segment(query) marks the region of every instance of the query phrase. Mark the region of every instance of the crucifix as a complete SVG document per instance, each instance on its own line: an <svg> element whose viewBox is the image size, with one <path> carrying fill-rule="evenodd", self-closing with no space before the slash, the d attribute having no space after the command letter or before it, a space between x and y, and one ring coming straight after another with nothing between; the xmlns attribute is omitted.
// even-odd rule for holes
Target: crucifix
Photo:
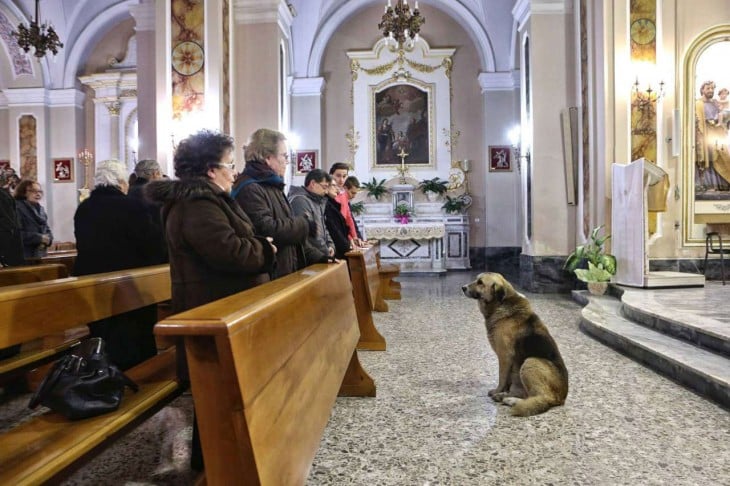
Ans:
<svg viewBox="0 0 730 486"><path fill-rule="evenodd" d="M406 174L408 173L408 169L405 164L405 159L409 154L404 151L403 147L402 146L400 151L397 155L401 160L401 167L396 171L400 174L402 183L405 183Z"/></svg>

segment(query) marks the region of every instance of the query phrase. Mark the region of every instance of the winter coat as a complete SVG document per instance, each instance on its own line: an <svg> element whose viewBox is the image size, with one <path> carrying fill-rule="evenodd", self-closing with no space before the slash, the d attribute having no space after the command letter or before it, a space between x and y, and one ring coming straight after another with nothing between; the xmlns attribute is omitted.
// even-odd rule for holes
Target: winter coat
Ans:
<svg viewBox="0 0 730 486"><path fill-rule="evenodd" d="M23 247L24 258L39 258L47 255L47 248L53 240L53 236L50 228L48 224L48 217L44 208L39 204L30 202L26 199L18 200L16 207L20 224ZM41 245L43 235L47 235L50 239L48 245Z"/></svg>
<svg viewBox="0 0 730 486"><path fill-rule="evenodd" d="M285 182L264 163L255 161L248 161L244 171L237 180L232 191L234 197L253 223L258 235L272 237L277 248L277 263L274 279L286 275L306 266L304 260L303 247L309 232L309 225L305 218L293 214L288 201L283 191Z"/></svg>
<svg viewBox="0 0 730 486"><path fill-rule="evenodd" d="M329 249L334 248L334 244L326 228L325 215L327 200L327 196L320 196L308 191L303 187L292 187L289 197L294 214L298 216L303 216L309 221L314 221L317 231L310 234L304 247L305 258L307 265L318 263L326 263L329 256Z"/></svg>
<svg viewBox="0 0 730 486"><path fill-rule="evenodd" d="M168 261L166 240L161 218L161 205L157 203L150 201L147 197L144 191L145 186L150 182L147 178L137 177L130 185L128 193L128 197L141 201L146 207L151 220L157 231L160 236L159 242L162 259L166 262Z"/></svg>
<svg viewBox="0 0 730 486"><path fill-rule="evenodd" d="M23 252L18 214L16 201L5 188L0 187L0 266L5 265L16 266L24 264Z"/></svg>
<svg viewBox="0 0 730 486"><path fill-rule="evenodd" d="M74 219L77 253L74 275L86 275L141 267L163 263L163 258L159 242L160 237L159 230L152 222L146 207L142 202L128 197L119 188L111 186L97 186L77 208ZM151 305L105 319L93 322L88 325L92 337L104 338L110 361L125 370L155 355L157 351L153 330L157 317L157 305Z"/></svg>
<svg viewBox="0 0 730 486"><path fill-rule="evenodd" d="M208 180L202 178L170 181L164 180L150 182L145 189L149 199L163 205L162 218L167 237L172 284L172 306L174 312L180 312L246 290L269 280L275 264L275 255L273 249L264 236L256 236L252 222L230 195Z"/></svg>
<svg viewBox="0 0 730 486"><path fill-rule="evenodd" d="M350 251L351 245L348 233L348 228L345 219L341 213L340 203L334 199L328 197L325 215L326 226L329 234L334 244L335 250L335 257L339 259L344 259L346 252Z"/></svg>
<svg viewBox="0 0 730 486"><path fill-rule="evenodd" d="M151 220L147 208L142 202L128 197L119 188L111 186L99 186L92 190L90 196L79 205L74 216L74 227L76 239L77 255L74 275L85 275L159 264L165 262L159 242L161 236Z"/></svg>

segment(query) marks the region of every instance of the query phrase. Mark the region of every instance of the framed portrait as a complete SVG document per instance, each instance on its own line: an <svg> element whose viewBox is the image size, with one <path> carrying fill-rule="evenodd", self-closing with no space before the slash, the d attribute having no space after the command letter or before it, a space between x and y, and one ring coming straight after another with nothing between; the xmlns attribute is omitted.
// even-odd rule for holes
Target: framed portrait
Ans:
<svg viewBox="0 0 730 486"><path fill-rule="evenodd" d="M299 175L305 174L317 168L318 150L308 150L299 150L295 152L295 162L296 174Z"/></svg>
<svg viewBox="0 0 730 486"><path fill-rule="evenodd" d="M0 170L5 170L10 168L11 167L10 162L9 160L0 160Z"/></svg>
<svg viewBox="0 0 730 486"><path fill-rule="evenodd" d="M73 182L73 158L60 158L58 159L53 159L53 178L54 182Z"/></svg>
<svg viewBox="0 0 730 486"><path fill-rule="evenodd" d="M413 201L413 191L394 191L392 199L393 199L393 211L395 211L396 207L401 204L405 203L409 208L414 208Z"/></svg>
<svg viewBox="0 0 730 486"><path fill-rule="evenodd" d="M430 166L431 141L431 121L429 117L431 98L430 89L426 86L422 87L411 84L399 83L401 84L389 84L379 91L373 91L374 129L376 136L374 140L375 166L395 166L401 164L401 153L405 164L419 166Z"/></svg>
<svg viewBox="0 0 730 486"><path fill-rule="evenodd" d="M513 170L513 163L512 148L509 146L489 146L489 172L509 172Z"/></svg>

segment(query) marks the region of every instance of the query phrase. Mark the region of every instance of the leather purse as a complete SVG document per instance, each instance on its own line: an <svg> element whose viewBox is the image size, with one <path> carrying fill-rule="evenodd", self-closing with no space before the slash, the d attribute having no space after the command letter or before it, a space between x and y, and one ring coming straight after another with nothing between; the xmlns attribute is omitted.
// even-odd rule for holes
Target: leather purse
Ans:
<svg viewBox="0 0 730 486"><path fill-rule="evenodd" d="M138 386L112 363L110 363L104 350L104 341L100 338L90 338L83 342L71 352L56 362L29 402L29 408L34 409L40 404L47 407L71 420L83 419L114 411L118 408L121 402L125 387L138 391Z"/></svg>

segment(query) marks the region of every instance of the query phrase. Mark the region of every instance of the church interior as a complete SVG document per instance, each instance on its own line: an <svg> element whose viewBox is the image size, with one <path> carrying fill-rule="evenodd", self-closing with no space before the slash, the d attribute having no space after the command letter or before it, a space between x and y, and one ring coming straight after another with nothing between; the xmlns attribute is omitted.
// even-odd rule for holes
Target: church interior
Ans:
<svg viewBox="0 0 730 486"><path fill-rule="evenodd" d="M255 130L264 127L285 133L290 160L284 177L287 189L303 185L308 172L344 161L362 185L351 207L365 239L377 241L380 285L387 304L364 285L370 330L380 344L362 347L367 332L356 301L361 338L349 366L359 359L377 386L364 395L335 393L319 425L299 424L301 429L322 429L308 450L289 427L282 441L230 445L262 425L248 411L245 378L237 377L242 394L230 409L196 402L196 368L190 367L193 387L161 400L158 413L139 412L139 424L114 433L114 444L95 444L93 457L64 461L62 448L56 465L23 484L63 480L63 484L193 484L201 478L189 465L194 401L203 431L207 412L234 417L221 421L221 464L207 450L213 433L201 431L208 483L224 484L228 472L245 484L447 484L726 484L730 475L730 284L730 72L730 2L719 0L275 0L0 0L0 169L38 183L59 258L75 248L74 214L93 188L97 163L120 160L132 174L139 160L156 160L167 177L175 179L174 152L181 140L202 129L215 130L233 136L235 170L244 170L244 147ZM526 295L558 344L571 376L566 404L534 417L516 418L487 392L501 378L478 305L463 295L462 287L482 272L499 272ZM26 410L29 392L12 393L0 392L0 437L46 412ZM185 340L188 359L196 359L222 335L194 345L168 317L156 337ZM18 457L0 452L0 480L25 467ZM293 420L284 406L263 416L274 422ZM14 287L0 288L0 309L16 297ZM251 463L233 460L231 451L254 452ZM12 329L14 319L34 317L5 314L0 326ZM234 312L215 317L231 332ZM381 269L396 267L397 290ZM16 343L1 330L0 348ZM572 273L571 259L591 261ZM587 253L598 240L598 261ZM0 390L7 370L0 359ZM320 404L314 393L296 396ZM597 293L593 284L612 281Z"/></svg>

